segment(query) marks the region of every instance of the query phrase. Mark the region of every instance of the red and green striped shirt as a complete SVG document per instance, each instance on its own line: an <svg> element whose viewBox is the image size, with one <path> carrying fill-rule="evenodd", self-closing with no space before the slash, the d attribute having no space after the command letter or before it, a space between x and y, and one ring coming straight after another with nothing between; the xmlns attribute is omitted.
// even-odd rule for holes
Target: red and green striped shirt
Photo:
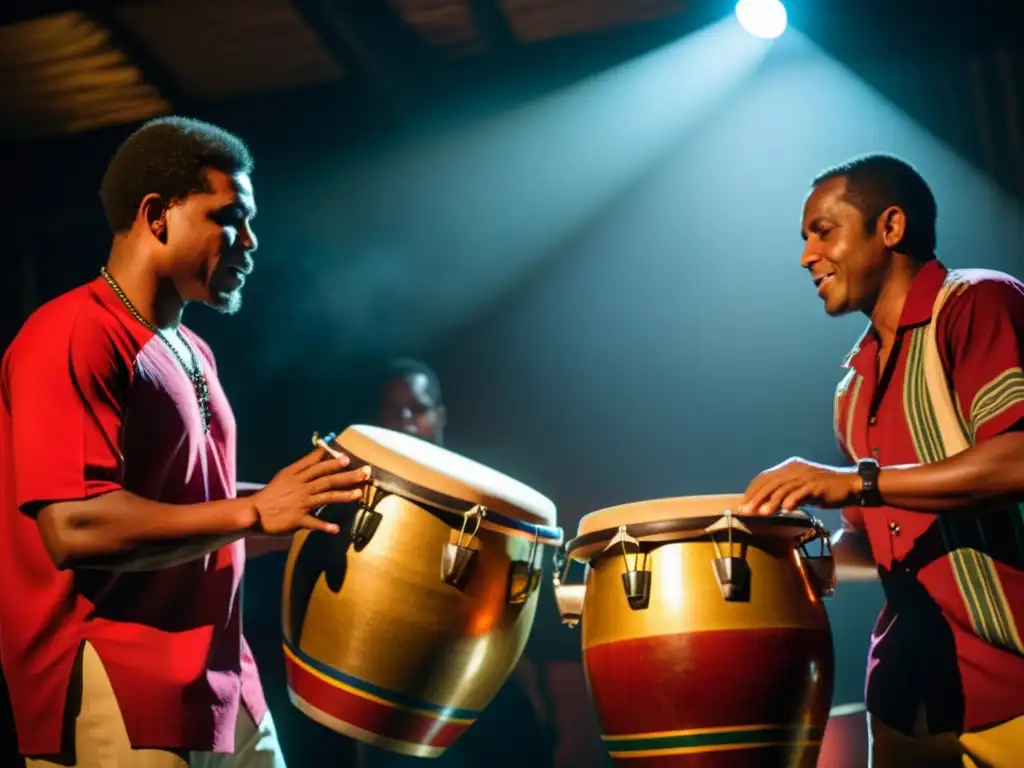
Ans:
<svg viewBox="0 0 1024 768"><path fill-rule="evenodd" d="M963 513L931 514L890 507L844 510L847 522L866 532L881 574L886 603L876 625L868 667L866 691L868 710L885 723L909 732L918 705L926 705L931 731L979 729L1024 714L1024 505L1014 503ZM838 443L851 460L874 456L883 466L937 462L946 456L925 382L924 351L934 303L948 272L936 260L923 267L913 281L900 318L896 341L885 370L877 371L878 339L870 327L845 361L848 371L836 391L835 426ZM948 299L937 319L936 338L963 432L972 445L1010 430L1024 428L1024 285L1007 274L986 270L957 270L955 276L965 287Z"/></svg>

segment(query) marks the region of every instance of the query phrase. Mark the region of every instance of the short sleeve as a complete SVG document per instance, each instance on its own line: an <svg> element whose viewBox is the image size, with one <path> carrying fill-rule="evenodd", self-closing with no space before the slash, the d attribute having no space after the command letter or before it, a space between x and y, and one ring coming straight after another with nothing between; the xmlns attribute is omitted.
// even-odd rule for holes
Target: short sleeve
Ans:
<svg viewBox="0 0 1024 768"><path fill-rule="evenodd" d="M946 333L947 345L952 380L962 421L975 443L980 442L1024 424L1024 286L1009 276L998 275L977 282L950 302Z"/></svg>
<svg viewBox="0 0 1024 768"><path fill-rule="evenodd" d="M65 332L38 333L21 344L9 363L7 386L11 418L16 504L23 511L32 515L47 503L88 498L119 489L123 472L120 437L131 370L123 350L104 324L79 314Z"/></svg>

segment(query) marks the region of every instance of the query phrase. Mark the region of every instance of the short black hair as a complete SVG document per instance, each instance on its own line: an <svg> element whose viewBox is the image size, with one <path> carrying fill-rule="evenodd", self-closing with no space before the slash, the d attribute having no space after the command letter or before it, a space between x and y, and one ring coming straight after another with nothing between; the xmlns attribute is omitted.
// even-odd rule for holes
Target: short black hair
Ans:
<svg viewBox="0 0 1024 768"><path fill-rule="evenodd" d="M427 393L435 405L442 405L442 393L440 380L435 371L423 361L410 358L400 358L391 361L387 364L381 383L381 390L390 382L410 379L415 376L421 374L425 376L428 382Z"/></svg>
<svg viewBox="0 0 1024 768"><path fill-rule="evenodd" d="M846 178L845 198L863 214L868 235L873 233L878 219L887 208L897 205L906 215L906 231L899 250L920 262L935 258L937 206L932 190L919 172L906 161L888 154L870 154L855 158L819 173L812 183L812 187L835 178Z"/></svg>
<svg viewBox="0 0 1024 768"><path fill-rule="evenodd" d="M100 188L100 196L111 232L115 234L131 229L144 196L155 193L168 202L183 200L193 193L209 191L206 169L215 169L230 175L252 172L253 162L249 149L240 138L217 126L191 118L170 116L150 120L130 135L118 148L107 167Z"/></svg>

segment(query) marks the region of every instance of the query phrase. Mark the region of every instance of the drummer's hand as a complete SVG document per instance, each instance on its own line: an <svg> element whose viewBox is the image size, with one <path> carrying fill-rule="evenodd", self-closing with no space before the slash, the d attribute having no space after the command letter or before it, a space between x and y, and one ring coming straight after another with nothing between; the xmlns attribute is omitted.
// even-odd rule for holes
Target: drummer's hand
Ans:
<svg viewBox="0 0 1024 768"><path fill-rule="evenodd" d="M339 526L317 518L313 513L326 505L347 503L360 499L363 487L371 475L369 467L344 471L349 462L347 455L339 458L329 457L320 447L296 462L280 470L266 486L251 496L258 515L262 532L271 535L288 535L302 528L338 534Z"/></svg>
<svg viewBox="0 0 1024 768"><path fill-rule="evenodd" d="M783 511L790 511L806 504L826 508L839 508L856 504L862 485L861 479L854 468L841 468L822 465L794 457L758 475L747 488L740 509L741 514L770 515Z"/></svg>

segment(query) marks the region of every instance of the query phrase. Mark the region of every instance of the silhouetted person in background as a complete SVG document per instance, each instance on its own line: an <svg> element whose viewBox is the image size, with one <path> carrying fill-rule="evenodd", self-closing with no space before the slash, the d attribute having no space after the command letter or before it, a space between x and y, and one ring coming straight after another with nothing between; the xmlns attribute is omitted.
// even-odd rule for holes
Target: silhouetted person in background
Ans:
<svg viewBox="0 0 1024 768"><path fill-rule="evenodd" d="M440 381L434 371L423 362L406 358L393 361L387 366L379 392L379 408L377 420L379 426L413 435L438 445L443 445L444 429L447 423L447 410L443 403Z"/></svg>
<svg viewBox="0 0 1024 768"><path fill-rule="evenodd" d="M494 768L511 767L548 768L553 765L556 739L552 729L553 715L544 687L543 670L524 654L509 678L477 720L442 757L428 760L404 756L359 744L359 768L391 768L421 766L428 762L441 768ZM441 446L447 419L440 381L433 369L422 361L404 358L390 362L381 379L378 418L380 426L414 435Z"/></svg>

